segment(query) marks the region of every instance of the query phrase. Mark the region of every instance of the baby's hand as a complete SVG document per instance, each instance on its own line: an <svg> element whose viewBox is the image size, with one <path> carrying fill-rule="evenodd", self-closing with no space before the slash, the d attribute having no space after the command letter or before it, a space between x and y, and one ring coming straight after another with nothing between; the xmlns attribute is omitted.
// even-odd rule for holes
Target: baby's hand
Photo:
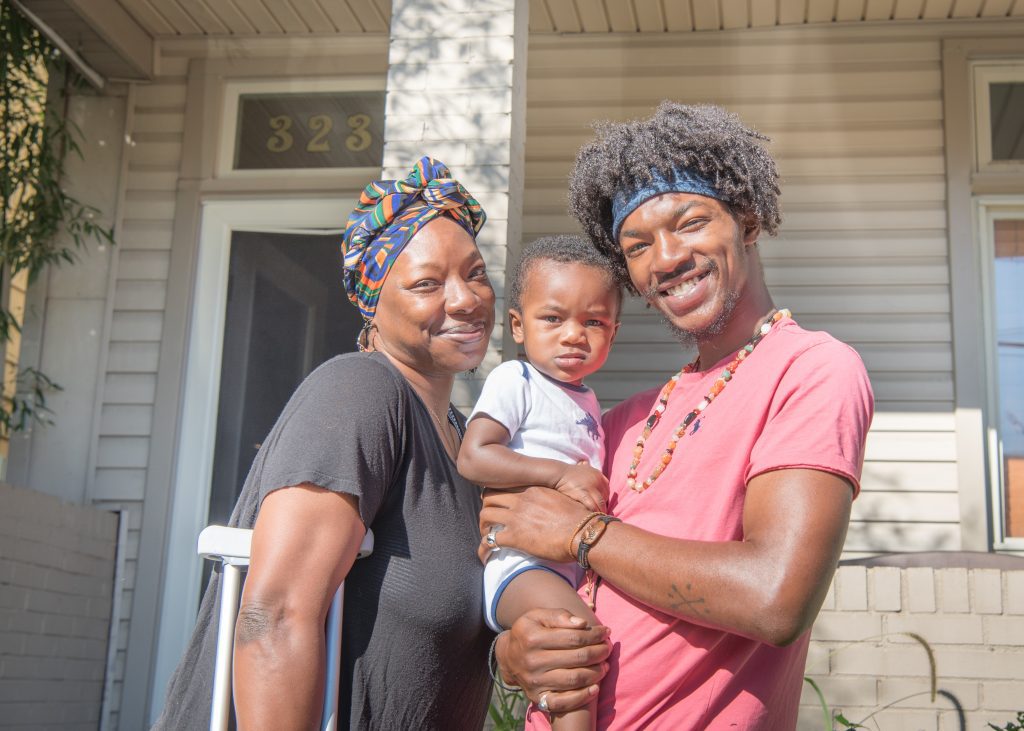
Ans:
<svg viewBox="0 0 1024 731"><path fill-rule="evenodd" d="M580 463L568 466L554 487L559 492L579 502L592 511L602 512L606 510L608 490L608 481L602 473L585 463Z"/></svg>

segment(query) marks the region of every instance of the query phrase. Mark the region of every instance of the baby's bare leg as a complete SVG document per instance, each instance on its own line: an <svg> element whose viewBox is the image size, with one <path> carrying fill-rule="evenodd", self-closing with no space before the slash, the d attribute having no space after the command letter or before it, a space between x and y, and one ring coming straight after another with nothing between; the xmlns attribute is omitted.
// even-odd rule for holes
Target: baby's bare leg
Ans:
<svg viewBox="0 0 1024 731"><path fill-rule="evenodd" d="M599 623L595 615L565 579L549 570L533 569L520 574L513 579L501 594L496 613L498 623L507 629L525 612L534 608L562 608L579 617L586 619L590 627ZM551 719L554 731L593 731L596 727L596 699L583 708L562 714L552 714Z"/></svg>

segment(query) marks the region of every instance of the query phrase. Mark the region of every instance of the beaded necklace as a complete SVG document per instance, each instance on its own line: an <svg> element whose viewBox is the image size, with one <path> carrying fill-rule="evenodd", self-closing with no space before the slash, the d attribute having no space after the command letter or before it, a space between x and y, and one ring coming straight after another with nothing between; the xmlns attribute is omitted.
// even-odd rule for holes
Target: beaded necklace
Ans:
<svg viewBox="0 0 1024 731"><path fill-rule="evenodd" d="M724 389L735 373L740 364L751 354L756 346L778 321L791 315L790 310L782 309L774 312L766 322L762 324L750 341L741 349L714 382L706 396L683 419L673 433L660 459L649 476L645 480L638 482L637 473L647 440L666 409L669 397L681 376L696 371L699 357L672 376L660 392L657 404L647 420L643 431L634 447L632 460L627 472L626 486L637 492L642 492L651 486L662 473L671 461L678 442L685 434L690 425Z"/></svg>

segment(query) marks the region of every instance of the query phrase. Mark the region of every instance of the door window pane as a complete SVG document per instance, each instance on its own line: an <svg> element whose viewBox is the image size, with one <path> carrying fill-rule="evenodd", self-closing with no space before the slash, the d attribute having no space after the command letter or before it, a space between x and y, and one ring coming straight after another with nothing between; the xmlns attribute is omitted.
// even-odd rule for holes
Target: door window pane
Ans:
<svg viewBox="0 0 1024 731"><path fill-rule="evenodd" d="M997 220L994 224L995 257L994 266L995 328L996 334L1000 455L1006 521L1005 531L1008 537L1024 537L1024 219L1016 220Z"/></svg>
<svg viewBox="0 0 1024 731"><path fill-rule="evenodd" d="M228 288L209 517L209 522L225 525L259 447L297 386L320 363L338 354L354 350L362 319L347 299L342 284L338 234L319 236L236 231L232 236Z"/></svg>

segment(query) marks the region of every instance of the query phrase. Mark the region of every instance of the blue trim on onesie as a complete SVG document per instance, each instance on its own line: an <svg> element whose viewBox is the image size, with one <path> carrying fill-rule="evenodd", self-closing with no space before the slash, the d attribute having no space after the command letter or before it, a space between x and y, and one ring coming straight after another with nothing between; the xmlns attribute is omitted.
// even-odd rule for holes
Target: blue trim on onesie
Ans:
<svg viewBox="0 0 1024 731"><path fill-rule="evenodd" d="M590 391L589 387L582 385L577 386L569 383L563 382L544 373L539 369L536 370L546 379L552 383L562 388L579 393L585 393Z"/></svg>
<svg viewBox="0 0 1024 731"><path fill-rule="evenodd" d="M519 360L521 361L517 361L520 365L522 372L523 377L526 381L530 381L531 377L526 362Z"/></svg>
<svg viewBox="0 0 1024 731"><path fill-rule="evenodd" d="M535 570L542 570L547 571L563 579L571 587L575 588L572 583L564 576L548 566L538 565L529 565L521 568L503 580L496 590L491 606L485 608L489 622L492 627L501 627L496 618L496 610L504 591L510 582L518 576L528 571Z"/></svg>

